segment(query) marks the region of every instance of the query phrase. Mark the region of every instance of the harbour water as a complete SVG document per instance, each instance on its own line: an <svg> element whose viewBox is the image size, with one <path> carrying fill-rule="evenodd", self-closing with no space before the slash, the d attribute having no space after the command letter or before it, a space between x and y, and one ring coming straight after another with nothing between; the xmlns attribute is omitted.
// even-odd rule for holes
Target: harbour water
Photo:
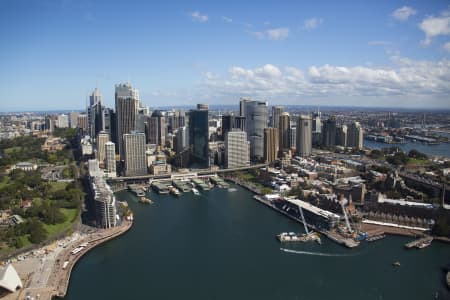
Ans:
<svg viewBox="0 0 450 300"><path fill-rule="evenodd" d="M383 148L396 147L400 148L403 151L407 153L411 150L414 149L430 156L441 156L450 157L450 143L442 143L434 145L424 144L426 143L413 142L409 142L402 144L390 144L379 142L368 140L364 140L364 146L374 149L379 149Z"/></svg>
<svg viewBox="0 0 450 300"><path fill-rule="evenodd" d="M216 188L199 196L188 193L177 198L169 195L161 196L151 193L150 198L156 202L152 205L139 204L137 197L128 192L117 193L118 200L127 200L135 215L135 224L127 234L100 246L85 255L74 268L66 300L91 299L306 299L378 299L434 299L437 291L440 299L450 299L450 294L445 286L444 273L441 268L450 262L450 245L434 242L430 247L419 250L406 250L403 245L411 239L390 236L383 240L372 243L363 243L359 248L347 249L322 237L322 245L313 242L281 245L274 236L285 231L302 232L302 226L255 201L252 194L239 186L236 192ZM392 267L394 261L400 261L401 267Z"/></svg>

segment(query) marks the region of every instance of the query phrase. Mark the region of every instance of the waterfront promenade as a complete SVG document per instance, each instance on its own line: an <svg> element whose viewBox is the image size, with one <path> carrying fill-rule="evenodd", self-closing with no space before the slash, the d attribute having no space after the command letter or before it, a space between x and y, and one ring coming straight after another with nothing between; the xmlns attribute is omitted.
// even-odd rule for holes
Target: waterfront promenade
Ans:
<svg viewBox="0 0 450 300"><path fill-rule="evenodd" d="M134 222L130 221L124 221L121 225L117 227L108 229L98 229L91 233L84 235L75 233L68 244L63 246L59 245L50 253L43 257L26 259L13 264L17 270L25 287L1 299L10 300L21 300L29 296L35 299L50 300L55 296L60 297L65 297L69 285L71 272L74 266L83 255L97 246L105 242L123 234L129 230ZM72 254L73 249L81 245L86 245L83 249L76 254Z"/></svg>

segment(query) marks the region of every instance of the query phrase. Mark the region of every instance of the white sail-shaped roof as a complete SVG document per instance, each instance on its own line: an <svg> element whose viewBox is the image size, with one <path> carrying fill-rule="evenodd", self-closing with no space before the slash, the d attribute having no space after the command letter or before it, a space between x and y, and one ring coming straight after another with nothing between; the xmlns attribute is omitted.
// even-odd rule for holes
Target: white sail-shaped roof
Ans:
<svg viewBox="0 0 450 300"><path fill-rule="evenodd" d="M11 292L15 292L18 288L22 288L23 286L20 278L13 266L10 263L7 267L0 268L0 287L1 287Z"/></svg>

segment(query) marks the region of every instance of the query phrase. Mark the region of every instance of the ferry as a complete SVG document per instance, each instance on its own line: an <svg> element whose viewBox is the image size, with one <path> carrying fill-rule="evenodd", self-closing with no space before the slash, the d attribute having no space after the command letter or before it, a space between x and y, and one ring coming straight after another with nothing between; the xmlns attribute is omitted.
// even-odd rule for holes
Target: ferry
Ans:
<svg viewBox="0 0 450 300"><path fill-rule="evenodd" d="M366 240L369 242L373 242L384 238L387 236L384 234L379 234L381 235L377 235L369 237Z"/></svg>
<svg viewBox="0 0 450 300"><path fill-rule="evenodd" d="M180 191L176 188L172 186L169 186L169 192L174 195L177 196L181 195L180 194Z"/></svg>
<svg viewBox="0 0 450 300"><path fill-rule="evenodd" d="M146 197L140 197L140 198L139 202L145 204L153 204L153 201L150 199Z"/></svg>
<svg viewBox="0 0 450 300"><path fill-rule="evenodd" d="M199 191L195 188L193 186L192 191L195 195L200 195Z"/></svg>
<svg viewBox="0 0 450 300"><path fill-rule="evenodd" d="M299 234L292 232L284 232L279 234L275 237L281 242L300 242L315 241L320 244L321 244L321 240L319 234L312 232L308 234Z"/></svg>
<svg viewBox="0 0 450 300"><path fill-rule="evenodd" d="M426 241L421 243L416 246L418 249L422 249L431 245L432 240L428 240L430 241Z"/></svg>

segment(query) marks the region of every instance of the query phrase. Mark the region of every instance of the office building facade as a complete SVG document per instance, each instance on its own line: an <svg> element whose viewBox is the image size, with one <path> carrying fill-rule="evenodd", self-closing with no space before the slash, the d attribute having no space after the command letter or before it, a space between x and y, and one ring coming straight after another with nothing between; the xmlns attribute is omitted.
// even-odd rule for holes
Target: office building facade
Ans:
<svg viewBox="0 0 450 300"><path fill-rule="evenodd" d="M297 128L297 148L296 146L297 155L303 157L307 157L311 155L312 151L312 120L310 116L305 115L301 115L298 117Z"/></svg>

